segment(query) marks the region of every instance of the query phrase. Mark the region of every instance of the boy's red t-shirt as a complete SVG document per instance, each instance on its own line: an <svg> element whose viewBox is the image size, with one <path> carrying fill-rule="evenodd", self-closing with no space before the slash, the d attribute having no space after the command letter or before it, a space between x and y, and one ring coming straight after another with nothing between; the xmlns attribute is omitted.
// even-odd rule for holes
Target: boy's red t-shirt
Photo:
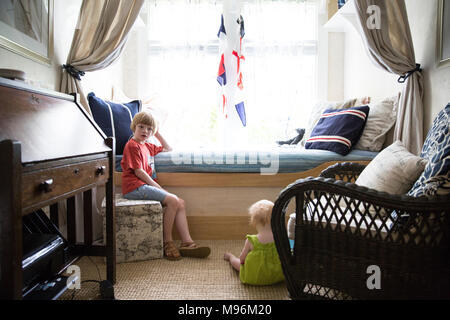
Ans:
<svg viewBox="0 0 450 320"><path fill-rule="evenodd" d="M148 142L141 144L133 139L130 139L125 146L121 163L123 171L122 178L122 194L126 194L147 183L141 180L135 175L134 170L140 168L144 170L148 175L154 179L156 179L156 173L154 163L154 156L161 152L164 148L161 146L157 146Z"/></svg>

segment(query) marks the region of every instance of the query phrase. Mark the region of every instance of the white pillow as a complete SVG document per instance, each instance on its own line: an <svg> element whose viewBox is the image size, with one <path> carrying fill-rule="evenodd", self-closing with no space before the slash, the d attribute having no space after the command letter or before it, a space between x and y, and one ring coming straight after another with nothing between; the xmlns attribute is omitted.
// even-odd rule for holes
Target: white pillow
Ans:
<svg viewBox="0 0 450 320"><path fill-rule="evenodd" d="M386 99L377 104L371 105L368 117L362 134L358 142L353 149L373 151L377 152L381 150L386 139L386 136L388 132L394 125L396 121L399 95Z"/></svg>
<svg viewBox="0 0 450 320"><path fill-rule="evenodd" d="M406 149L401 141L396 141L377 155L361 173L354 184L386 192L390 194L406 194L423 171L428 161L411 153Z"/></svg>
<svg viewBox="0 0 450 320"><path fill-rule="evenodd" d="M142 97L136 98L131 98L127 97L121 89L116 86L112 86L112 101L120 103L124 101L141 100L142 104L142 111L146 111L150 113L155 119L157 123L157 128L163 127L167 119L168 115L168 111L164 108L163 108L161 103L160 98L157 93L151 93L147 96L143 98Z"/></svg>

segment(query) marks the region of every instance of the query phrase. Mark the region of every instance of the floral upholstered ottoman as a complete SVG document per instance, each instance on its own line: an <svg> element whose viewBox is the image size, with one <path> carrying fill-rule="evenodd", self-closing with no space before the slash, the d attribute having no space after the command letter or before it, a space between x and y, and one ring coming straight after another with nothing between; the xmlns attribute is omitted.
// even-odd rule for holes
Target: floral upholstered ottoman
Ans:
<svg viewBox="0 0 450 320"><path fill-rule="evenodd" d="M116 194L115 201L116 231L116 262L119 263L123 262L140 261L159 258L163 258L163 210L160 202L148 200L130 200L126 199L120 194ZM104 239L106 234L105 211L105 199L102 204L103 228Z"/></svg>

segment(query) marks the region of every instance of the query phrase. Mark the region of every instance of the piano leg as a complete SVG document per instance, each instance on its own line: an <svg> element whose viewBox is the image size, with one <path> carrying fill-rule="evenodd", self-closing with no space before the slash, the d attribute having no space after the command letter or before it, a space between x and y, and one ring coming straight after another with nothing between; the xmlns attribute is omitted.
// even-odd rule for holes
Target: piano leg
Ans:
<svg viewBox="0 0 450 320"><path fill-rule="evenodd" d="M20 142L10 140L0 141L0 175L2 179L0 186L0 277L0 300L18 299L22 299L22 253L22 218L21 179L22 175L21 154L21 146Z"/></svg>
<svg viewBox="0 0 450 320"><path fill-rule="evenodd" d="M116 281L116 246L115 231L116 227L115 220L115 197L114 182L115 160L115 142L113 137L109 137L106 141L107 145L112 149L109 165L109 178L106 184L106 246L107 268L107 279L114 285Z"/></svg>

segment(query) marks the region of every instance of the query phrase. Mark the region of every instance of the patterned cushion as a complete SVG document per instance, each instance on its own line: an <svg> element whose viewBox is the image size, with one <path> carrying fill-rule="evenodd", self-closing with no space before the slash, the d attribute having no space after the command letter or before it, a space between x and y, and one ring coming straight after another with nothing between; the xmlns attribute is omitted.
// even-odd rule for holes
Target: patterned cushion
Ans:
<svg viewBox="0 0 450 320"><path fill-rule="evenodd" d="M344 155L348 154L353 146L357 143L363 131L369 111L369 106L362 106L360 107L355 107L342 110L336 109L327 109L321 116L317 124L314 128L308 140L306 140L305 147L307 149L319 149L333 151L339 154Z"/></svg>
<svg viewBox="0 0 450 320"><path fill-rule="evenodd" d="M428 160L428 162L422 174L415 183L412 188L408 193L408 195L417 197L422 196L432 196L442 194L450 194L450 178L449 174L450 164L450 134L449 130L450 126L450 102L437 116L434 120L431 128L429 131L420 156Z"/></svg>
<svg viewBox="0 0 450 320"><path fill-rule="evenodd" d="M127 141L133 134L130 128L130 125L134 116L141 110L141 100L135 100L128 103L122 104L106 101L98 97L92 92L87 95L89 104L94 120L108 137L113 136L116 140L116 154L119 155L123 154L123 150Z"/></svg>

